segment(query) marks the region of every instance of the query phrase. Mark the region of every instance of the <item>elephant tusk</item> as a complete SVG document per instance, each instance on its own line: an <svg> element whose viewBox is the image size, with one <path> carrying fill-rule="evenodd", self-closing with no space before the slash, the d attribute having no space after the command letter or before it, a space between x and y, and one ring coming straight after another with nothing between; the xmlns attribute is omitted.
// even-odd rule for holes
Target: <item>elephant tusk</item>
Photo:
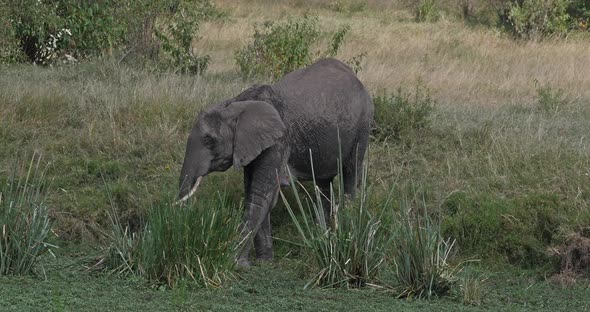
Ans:
<svg viewBox="0 0 590 312"><path fill-rule="evenodd" d="M179 204L189 199L196 191L202 179L202 175L201 177L198 177L194 185L188 194L186 195L175 203Z"/></svg>

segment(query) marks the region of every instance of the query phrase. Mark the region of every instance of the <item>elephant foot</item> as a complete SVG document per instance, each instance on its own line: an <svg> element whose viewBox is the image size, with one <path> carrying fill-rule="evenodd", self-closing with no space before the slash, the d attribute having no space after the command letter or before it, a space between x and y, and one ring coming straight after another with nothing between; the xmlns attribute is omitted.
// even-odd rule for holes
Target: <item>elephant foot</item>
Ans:
<svg viewBox="0 0 590 312"><path fill-rule="evenodd" d="M256 246L258 247L256 251L256 261L259 262L269 262L273 260L272 242L270 239L266 242L265 246Z"/></svg>
<svg viewBox="0 0 590 312"><path fill-rule="evenodd" d="M263 256L258 256L256 259L257 262L260 263L269 263L273 261L273 259L274 259L272 255L269 256L267 255Z"/></svg>
<svg viewBox="0 0 590 312"><path fill-rule="evenodd" d="M251 267L251 266L250 262L246 259L238 259L236 262L237 267L241 269L247 269Z"/></svg>

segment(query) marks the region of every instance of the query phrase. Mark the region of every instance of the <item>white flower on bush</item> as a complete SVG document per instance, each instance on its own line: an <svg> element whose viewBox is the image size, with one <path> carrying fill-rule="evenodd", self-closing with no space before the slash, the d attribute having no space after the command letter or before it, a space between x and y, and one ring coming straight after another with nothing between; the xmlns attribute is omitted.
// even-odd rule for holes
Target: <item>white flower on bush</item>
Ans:
<svg viewBox="0 0 590 312"><path fill-rule="evenodd" d="M49 46L52 47L53 47L53 49L57 48L57 43L58 39L54 36L52 34L48 35L50 36L49 41Z"/></svg>
<svg viewBox="0 0 590 312"><path fill-rule="evenodd" d="M70 30L65 28L63 29L62 29L58 32L57 37L60 38L65 34L68 34L66 35L70 36L72 35Z"/></svg>
<svg viewBox="0 0 590 312"><path fill-rule="evenodd" d="M72 35L69 29L64 28L58 31L57 35L50 34L48 39L46 43L41 50L41 57L38 59L42 62L45 62L51 59L55 58L58 47L58 43L68 37Z"/></svg>

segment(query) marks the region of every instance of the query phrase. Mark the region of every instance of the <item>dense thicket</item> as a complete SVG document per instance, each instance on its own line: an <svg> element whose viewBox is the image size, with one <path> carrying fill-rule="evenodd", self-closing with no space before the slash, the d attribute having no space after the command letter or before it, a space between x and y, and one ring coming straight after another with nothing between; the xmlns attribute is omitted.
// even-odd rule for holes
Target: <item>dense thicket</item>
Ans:
<svg viewBox="0 0 590 312"><path fill-rule="evenodd" d="M436 21L442 15L459 15L468 21L485 24L494 27L499 27L519 39L536 40L552 35L562 35L572 31L587 31L590 17L590 2L583 0L462 0L456 1L434 0L421 0L414 3L414 12L416 21L423 22L429 22Z"/></svg>
<svg viewBox="0 0 590 312"><path fill-rule="evenodd" d="M144 59L158 60L160 64L178 71L200 73L206 69L208 62L208 56L197 56L191 47L202 19L221 16L209 0L167 0L163 1L145 0L100 0L96 1L84 0L27 0L19 1L5 0L0 3L0 48L0 62L30 62L40 64L47 64L61 60L71 60L107 54L118 53L123 57L135 56Z"/></svg>

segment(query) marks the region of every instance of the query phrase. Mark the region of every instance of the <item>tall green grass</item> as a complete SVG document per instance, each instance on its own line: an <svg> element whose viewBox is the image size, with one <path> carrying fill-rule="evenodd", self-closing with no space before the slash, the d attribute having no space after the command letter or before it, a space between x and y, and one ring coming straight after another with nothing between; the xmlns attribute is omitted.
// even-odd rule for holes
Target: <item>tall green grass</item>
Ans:
<svg viewBox="0 0 590 312"><path fill-rule="evenodd" d="M393 249L390 253L391 261L394 266L394 276L396 280L396 285L402 288L399 297L431 298L437 296L443 295L449 291L455 280L456 267L450 265L449 261L454 245L454 240L442 238L439 224L433 221L426 210L425 205L423 212L410 206L404 199L397 219L394 223L392 245Z"/></svg>
<svg viewBox="0 0 590 312"><path fill-rule="evenodd" d="M299 244L309 251L313 258L313 266L317 269L317 273L310 280L305 287L361 287L375 282L384 261L383 247L387 238L383 233L380 219L369 211L369 196L366 184L366 171L363 173L363 186L360 191L359 200L351 201L343 196L343 188L341 182L336 191L332 185L329 194L323 194L315 184L313 193L306 192L303 198L298 194L296 182L292 180L291 185L296 201L294 208L287 200L285 194L281 190L281 196L295 226L301 240ZM329 206L331 213L327 221L324 212L324 196L329 196ZM299 212L298 216L295 211Z"/></svg>
<svg viewBox="0 0 590 312"><path fill-rule="evenodd" d="M138 233L132 233L113 213L111 219L111 244L106 257L107 269L120 274L132 274L145 277L154 283L175 287L184 282L205 287L217 287L234 278L232 271L235 265L235 252L240 242L238 229L241 218L240 211L231 205L225 196L219 194L213 198L191 201L181 205L174 204L174 196L166 196L151 205L145 218L143 227Z"/></svg>
<svg viewBox="0 0 590 312"><path fill-rule="evenodd" d="M487 280L487 277L481 274L477 274L473 272L468 272L463 275L461 282L461 291L463 296L462 300L464 305L474 305L478 306L482 304L482 302L485 292L485 288Z"/></svg>
<svg viewBox="0 0 590 312"><path fill-rule="evenodd" d="M406 201L401 201L401 208L398 214L389 197L381 208L371 203L370 189L367 183L368 167L365 163L362 168L358 199L351 200L344 195L342 178L335 189L331 184L329 194L323 194L315 182L312 194L303 188L305 195L299 196L296 182L291 178L291 186L295 200L294 208L281 190L281 196L301 240L299 244L310 253L312 261L311 266L318 270L304 287L362 287L368 285L401 289L399 297L429 298L446 294L454 284L457 271L449 262L455 240L442 238L439 223L432 220L424 205L424 211L411 210ZM386 265L392 269L394 280L389 282L383 280L381 272ZM330 216L324 215L325 204L329 205Z"/></svg>
<svg viewBox="0 0 590 312"><path fill-rule="evenodd" d="M45 184L45 168L41 168L41 157L36 153L29 163L15 164L13 173L7 180L0 183L0 275L16 274L18 275L31 273L34 269L40 255L48 251L53 246L47 243L48 236L51 229L50 221L43 191Z"/></svg>

